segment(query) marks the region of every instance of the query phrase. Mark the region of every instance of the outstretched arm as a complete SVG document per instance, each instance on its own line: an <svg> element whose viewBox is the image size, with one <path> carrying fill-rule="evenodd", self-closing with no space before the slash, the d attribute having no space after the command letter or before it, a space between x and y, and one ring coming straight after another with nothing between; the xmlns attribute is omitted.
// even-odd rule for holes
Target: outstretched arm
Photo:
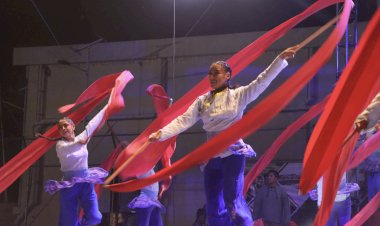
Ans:
<svg viewBox="0 0 380 226"><path fill-rule="evenodd" d="M158 131L154 133L152 133L149 137L149 142L163 141L177 135L186 130L195 124L199 119L199 111L198 107L199 103L200 100L197 98L184 114L181 115L176 118L167 125Z"/></svg>
<svg viewBox="0 0 380 226"><path fill-rule="evenodd" d="M245 86L239 88L240 95L240 100L243 105L247 105L258 97L264 91L277 76L288 64L287 59L294 57L298 49L298 45L288 48L279 54L271 64L253 81L249 85Z"/></svg>

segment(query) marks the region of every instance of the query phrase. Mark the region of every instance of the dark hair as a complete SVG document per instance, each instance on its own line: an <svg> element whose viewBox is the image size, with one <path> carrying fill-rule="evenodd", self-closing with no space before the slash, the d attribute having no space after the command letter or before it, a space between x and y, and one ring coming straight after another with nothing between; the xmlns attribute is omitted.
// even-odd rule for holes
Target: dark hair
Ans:
<svg viewBox="0 0 380 226"><path fill-rule="evenodd" d="M211 74L214 66L216 65L220 65L223 68L224 72L229 73L230 73L230 76L232 76L232 70L229 64L225 61L216 61L211 64L209 69L208 74ZM227 82L227 87L231 89L233 89L237 87L235 86L231 86L230 81L230 79L228 79Z"/></svg>
<svg viewBox="0 0 380 226"><path fill-rule="evenodd" d="M279 178L280 177L278 172L277 171L272 169L273 170L269 170L266 175L267 177L270 173L274 173L272 174L277 178Z"/></svg>
<svg viewBox="0 0 380 226"><path fill-rule="evenodd" d="M210 67L209 72L210 73L213 66L214 65L218 65L222 66L222 67L226 73L229 72L232 76L232 70L229 64L225 61L215 61L217 62L213 62Z"/></svg>
<svg viewBox="0 0 380 226"><path fill-rule="evenodd" d="M59 121L64 120L68 122L73 125L75 125L73 121L71 121L73 120L68 117L64 117L60 119L59 119L57 123L58 126L59 122Z"/></svg>
<svg viewBox="0 0 380 226"><path fill-rule="evenodd" d="M49 137L45 136L40 133L37 133L36 132L35 137L43 138L50 141L57 141L63 139L62 137L58 137L54 138L55 137ZM57 125L58 128L59 126L59 121L64 120L73 125L75 125L73 121L68 117L64 117L60 119L59 119L56 125Z"/></svg>

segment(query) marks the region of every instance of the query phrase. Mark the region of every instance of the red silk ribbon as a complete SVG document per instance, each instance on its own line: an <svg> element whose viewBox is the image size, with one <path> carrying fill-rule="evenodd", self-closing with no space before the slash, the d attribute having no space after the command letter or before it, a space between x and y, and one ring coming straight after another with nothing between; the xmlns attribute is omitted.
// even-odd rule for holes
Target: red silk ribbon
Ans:
<svg viewBox="0 0 380 226"><path fill-rule="evenodd" d="M323 225L327 220L339 186L340 180L343 174L347 169L356 140L358 135L354 136L344 147L343 143L348 134L353 130L353 124L355 119L360 112L380 89L380 76L379 78L380 65L377 61L380 56L380 11L379 9L369 23L359 42L357 49L354 52L346 68L343 72L318 122L315 127L310 139L305 153L303 170L300 183L300 188L303 193L311 189L319 178L323 175L326 183L324 183L322 204L313 225Z"/></svg>
<svg viewBox="0 0 380 226"><path fill-rule="evenodd" d="M306 124L322 112L326 103L328 99L328 95L327 97L317 104L313 106L304 114L295 121L284 130L265 153L255 164L247 174L244 181L245 183L243 192L245 196L249 188L253 182L257 177L267 166L273 159L277 155L278 151L284 143L300 129Z"/></svg>
<svg viewBox="0 0 380 226"><path fill-rule="evenodd" d="M316 12L320 10L343 0L321 0L316 2L299 14L271 30L243 49L231 57L228 61L234 72L233 77L256 59L274 42L283 36L292 28L306 18ZM147 137L152 133L163 127L175 118L184 112L195 99L202 94L206 93L209 89L208 80L206 76L204 79L177 101L169 109L164 112L145 129L123 152L118 158L115 164L117 168L125 162L129 155L137 150L147 141ZM126 167L120 174L120 178L127 178L142 174L150 169L156 164L150 159L158 159L167 145L162 142L158 142L149 145L143 152L135 157L133 162ZM331 53L337 42L340 38L347 23L347 18L340 23L339 31L336 29L330 40L325 43L325 46L318 55L321 60L313 60L321 63L315 64L311 62L303 69L303 71L311 71L314 73L326 62ZM281 101L284 97L288 97L289 101L285 101L287 104L293 96L287 95L288 90L282 90L286 95L278 96L272 99L279 98ZM235 142L236 139L230 142ZM300 72L300 74L305 72ZM247 136L248 134L243 135Z"/></svg>
<svg viewBox="0 0 380 226"><path fill-rule="evenodd" d="M325 62L327 62L344 33L347 24L351 6L351 2L347 1L349 5L345 4L341 19L327 40L315 54L289 79L269 96L252 109L239 121L226 130L222 132L212 139L202 145L183 158L173 164L172 167L161 170L151 177L142 179L129 181L124 183L114 184L108 186L112 191L123 192L133 191L171 175L177 174L190 167L192 167L203 162L224 150L232 143L238 139L243 138L254 132L272 118L285 107L300 90L306 85ZM139 137L141 137L140 141L146 141L148 135L157 129L155 127L159 122L154 121ZM323 3L326 5L335 3L338 1L318 1L305 11L310 12L311 7L315 9L317 3ZM170 117L164 119L170 121L174 115L171 110L174 106L163 113L163 117L171 113ZM294 22L294 18L301 19L297 16L289 20ZM284 23L291 27L293 23L289 24L288 21ZM269 34L278 36L278 33L272 34L270 30ZM125 175L129 175L126 169L124 169ZM149 155L146 151L142 156ZM137 173L131 168L132 173ZM140 165L144 161L139 161ZM277 27L284 27L282 25ZM162 119L160 116L158 119Z"/></svg>
<svg viewBox="0 0 380 226"><path fill-rule="evenodd" d="M130 81L133 77L128 71L120 74L120 79L127 79L124 81L119 81L115 83L116 76L106 76L108 82L106 82L102 79L95 81L92 87L97 87L97 93L91 88L91 98L84 98L69 107L72 108L80 103L83 103L86 99L88 101L68 116L74 121L75 125L85 118L111 91L108 86L109 82L113 82L115 86L112 98L109 101L107 112L107 117L121 108L120 104L125 104L120 99L121 91L124 87L126 83ZM38 138L20 152L0 168L0 192L4 191L8 187L18 178L48 150L56 143L42 138ZM51 137L59 137L57 126L54 126L44 133L44 136ZM107 87L103 86L107 84Z"/></svg>

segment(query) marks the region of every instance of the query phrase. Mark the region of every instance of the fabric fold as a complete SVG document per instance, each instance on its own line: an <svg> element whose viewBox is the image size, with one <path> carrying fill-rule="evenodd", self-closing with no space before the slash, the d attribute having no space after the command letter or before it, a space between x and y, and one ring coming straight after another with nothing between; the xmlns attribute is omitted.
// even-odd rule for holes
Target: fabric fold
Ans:
<svg viewBox="0 0 380 226"><path fill-rule="evenodd" d="M274 42L283 36L292 28L309 16L320 10L344 0L319 0L302 12L294 17L286 21L265 34L227 60L234 72L233 77L235 76L256 59ZM145 129L123 152L118 158L115 165L118 169L125 161L127 156L139 149L146 141L148 136L152 133L163 127L185 111L196 98L209 90L208 78L206 77L177 101L169 109L164 112ZM138 163L147 161L154 162L152 159L157 159L162 153L167 145L160 142L152 144L136 157L133 163L128 166L120 173L120 177L123 179L139 175L153 167L156 163L149 165L142 165ZM342 37L342 33L348 21L344 22L339 22L339 27L325 44L326 47L321 51L326 51L326 56L331 56L331 53L338 40ZM321 63L317 64L311 63L307 66L314 74L329 57L324 57L321 53L317 56L324 60L313 60ZM310 70L304 66L303 71ZM282 92L287 96L287 90ZM124 154L124 152L129 154Z"/></svg>
<svg viewBox="0 0 380 226"><path fill-rule="evenodd" d="M348 4L345 5L341 19L337 24L325 43L321 47L297 72L271 94L249 111L245 115L242 120L239 121L207 142L203 144L192 152L176 162L169 168L164 169L158 172L153 176L138 180L134 180L123 183L111 185L107 186L111 191L124 192L136 190L149 184L157 181L170 175L174 175L187 169L203 162L227 148L230 144L241 138L244 138L257 130L281 111L299 92L311 79L316 73L329 59L344 33L348 22L348 18L350 14L351 2L347 0ZM321 4L322 2L326 5L336 3L336 1L318 1L310 7L315 8L317 3ZM150 134L148 128L139 136L143 136L143 141ZM169 110L175 107L173 106L166 111L163 115L169 114ZM156 126L154 121L149 128L151 129ZM149 152L145 152L143 156L148 155ZM293 17L290 21L294 21ZM285 22L288 26L292 26Z"/></svg>
<svg viewBox="0 0 380 226"><path fill-rule="evenodd" d="M121 99L121 92L125 86L134 77L128 71L115 75L105 76L107 80L106 84L113 83L115 85L113 89L104 88L101 84L105 82L104 77L94 82L91 86L92 93L86 97L81 97L77 104L82 103L84 104L75 111L68 115L73 121L76 124L83 120L90 112L108 96L114 88L113 94L109 101L109 107L107 115L103 120L104 120L112 114L124 107L124 103ZM0 192L2 192L16 180L47 151L56 143L42 138L38 138L21 151L4 165L0 169ZM57 126L54 126L42 135L54 138L59 136ZM119 78L120 80L115 84L115 79ZM97 91L96 87L100 88ZM77 105L75 103L72 107Z"/></svg>

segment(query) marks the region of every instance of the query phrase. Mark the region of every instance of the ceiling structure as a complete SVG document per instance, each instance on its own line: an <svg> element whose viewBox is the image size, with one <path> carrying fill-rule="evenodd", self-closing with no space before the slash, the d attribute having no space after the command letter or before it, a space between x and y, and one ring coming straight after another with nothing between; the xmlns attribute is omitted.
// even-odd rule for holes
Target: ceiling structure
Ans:
<svg viewBox="0 0 380 226"><path fill-rule="evenodd" d="M107 42L164 38L173 37L174 33L176 37L247 32L269 30L300 12L312 4L316 0L183 0L61 0L57 1L45 0L2 0L0 7L3 28L14 42L14 46L38 46L88 43L103 37ZM317 26L325 23L336 14L336 7L332 6L308 19L298 26ZM377 0L360 0L358 4L359 14L359 21L368 20L376 8Z"/></svg>

